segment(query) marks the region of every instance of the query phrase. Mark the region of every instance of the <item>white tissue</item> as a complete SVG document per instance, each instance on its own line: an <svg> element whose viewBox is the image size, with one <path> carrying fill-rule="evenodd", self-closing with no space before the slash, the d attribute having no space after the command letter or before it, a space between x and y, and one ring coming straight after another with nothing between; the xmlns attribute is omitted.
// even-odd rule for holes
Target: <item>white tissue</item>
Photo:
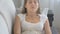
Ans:
<svg viewBox="0 0 60 34"><path fill-rule="evenodd" d="M44 8L41 14L44 15L46 15L47 16L49 8Z"/></svg>

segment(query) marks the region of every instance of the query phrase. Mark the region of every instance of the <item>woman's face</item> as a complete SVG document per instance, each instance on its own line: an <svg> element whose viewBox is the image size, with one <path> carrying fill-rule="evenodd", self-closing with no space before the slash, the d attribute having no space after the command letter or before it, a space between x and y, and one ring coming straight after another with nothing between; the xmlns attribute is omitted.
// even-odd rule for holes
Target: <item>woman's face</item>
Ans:
<svg viewBox="0 0 60 34"><path fill-rule="evenodd" d="M27 0L26 4L25 5L25 9L26 7L27 11L32 12L36 12L38 10L38 6L39 6L38 0Z"/></svg>

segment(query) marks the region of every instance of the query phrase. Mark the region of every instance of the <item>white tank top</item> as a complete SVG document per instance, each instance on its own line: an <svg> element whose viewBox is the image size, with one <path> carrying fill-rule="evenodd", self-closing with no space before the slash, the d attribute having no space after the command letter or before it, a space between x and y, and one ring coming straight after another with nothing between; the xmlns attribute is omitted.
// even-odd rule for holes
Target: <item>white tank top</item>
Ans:
<svg viewBox="0 0 60 34"><path fill-rule="evenodd" d="M22 33L23 31L34 30L39 31L43 31L44 25L47 18L47 16L39 14L38 14L40 17L40 22L36 23L37 24L32 23L28 23L25 19L26 14L18 14L19 18L20 17L22 29Z"/></svg>

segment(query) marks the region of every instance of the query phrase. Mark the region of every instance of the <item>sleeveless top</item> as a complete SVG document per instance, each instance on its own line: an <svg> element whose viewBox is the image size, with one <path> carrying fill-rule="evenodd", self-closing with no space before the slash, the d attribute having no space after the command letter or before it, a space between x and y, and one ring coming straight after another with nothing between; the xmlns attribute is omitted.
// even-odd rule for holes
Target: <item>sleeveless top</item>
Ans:
<svg viewBox="0 0 60 34"><path fill-rule="evenodd" d="M39 32L43 31L44 25L47 18L47 16L46 15L38 14L40 17L40 21L39 22L34 24L34 23L27 22L25 19L26 14L18 14L19 17L21 21L21 24L22 32L25 31L32 31L30 30L41 31Z"/></svg>

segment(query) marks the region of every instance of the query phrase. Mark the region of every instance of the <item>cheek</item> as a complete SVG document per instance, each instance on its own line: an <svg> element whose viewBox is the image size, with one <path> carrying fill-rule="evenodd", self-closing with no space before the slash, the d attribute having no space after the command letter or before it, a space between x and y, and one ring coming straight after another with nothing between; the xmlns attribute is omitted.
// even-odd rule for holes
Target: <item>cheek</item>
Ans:
<svg viewBox="0 0 60 34"><path fill-rule="evenodd" d="M37 3L36 5L37 9L39 6Z"/></svg>
<svg viewBox="0 0 60 34"><path fill-rule="evenodd" d="M40 7L39 6L38 3L33 5L32 4L28 4L27 2L26 7L28 10L29 10L34 9L32 8L33 6L35 11L36 10Z"/></svg>
<svg viewBox="0 0 60 34"><path fill-rule="evenodd" d="M27 4L26 7L28 9L32 6L29 4Z"/></svg>
<svg viewBox="0 0 60 34"><path fill-rule="evenodd" d="M40 7L38 5L35 5L35 10L36 10Z"/></svg>

